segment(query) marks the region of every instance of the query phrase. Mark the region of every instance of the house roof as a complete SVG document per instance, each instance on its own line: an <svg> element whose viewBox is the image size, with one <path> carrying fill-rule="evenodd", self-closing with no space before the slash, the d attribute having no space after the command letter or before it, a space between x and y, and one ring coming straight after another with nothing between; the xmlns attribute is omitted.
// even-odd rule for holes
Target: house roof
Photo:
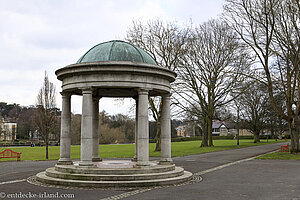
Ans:
<svg viewBox="0 0 300 200"><path fill-rule="evenodd" d="M236 127L236 123L231 121L226 121L226 123L225 124L228 129L235 129Z"/></svg>
<svg viewBox="0 0 300 200"><path fill-rule="evenodd" d="M227 128L226 124L224 124L226 123L218 120L213 120L212 127L213 128L219 128L223 125Z"/></svg>

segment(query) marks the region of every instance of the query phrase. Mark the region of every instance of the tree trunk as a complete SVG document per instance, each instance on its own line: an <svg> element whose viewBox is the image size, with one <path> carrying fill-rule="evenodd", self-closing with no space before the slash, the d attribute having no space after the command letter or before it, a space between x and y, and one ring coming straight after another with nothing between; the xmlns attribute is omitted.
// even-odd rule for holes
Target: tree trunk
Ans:
<svg viewBox="0 0 300 200"><path fill-rule="evenodd" d="M271 138L276 138L274 128L273 129L274 125L272 123L271 134ZM276 139L276 141L277 141L277 140Z"/></svg>
<svg viewBox="0 0 300 200"><path fill-rule="evenodd" d="M212 119L209 119L208 122L208 144L209 142L208 146L212 147L215 145L213 145L212 130Z"/></svg>
<svg viewBox="0 0 300 200"><path fill-rule="evenodd" d="M237 142L238 147L240 143L239 138L239 127L238 127L236 136Z"/></svg>
<svg viewBox="0 0 300 200"><path fill-rule="evenodd" d="M157 123L157 132L155 137L156 145L155 151L161 151L161 137L160 139L161 131L161 118L158 118Z"/></svg>
<svg viewBox="0 0 300 200"><path fill-rule="evenodd" d="M254 143L259 143L260 142L259 133L260 132L254 132Z"/></svg>
<svg viewBox="0 0 300 200"><path fill-rule="evenodd" d="M295 119L290 123L289 124L289 130L291 138L291 143L290 152L294 154L299 152L299 132L298 132L296 127L295 126Z"/></svg>
<svg viewBox="0 0 300 200"><path fill-rule="evenodd" d="M202 140L200 148L201 147L207 147L208 145L208 133L207 122L205 119L204 122L202 124Z"/></svg>
<svg viewBox="0 0 300 200"><path fill-rule="evenodd" d="M46 159L48 159L48 154L49 156L48 151L48 147L49 143L48 132L46 132L45 139L46 155Z"/></svg>
<svg viewBox="0 0 300 200"><path fill-rule="evenodd" d="M240 123L239 125L240 117L240 106L237 106L237 133L236 135L237 139L236 137L237 141L237 142L238 147L240 143L239 138L239 131ZM235 104L237 105L237 103Z"/></svg>
<svg viewBox="0 0 300 200"><path fill-rule="evenodd" d="M48 144L46 142L46 159L48 159Z"/></svg>

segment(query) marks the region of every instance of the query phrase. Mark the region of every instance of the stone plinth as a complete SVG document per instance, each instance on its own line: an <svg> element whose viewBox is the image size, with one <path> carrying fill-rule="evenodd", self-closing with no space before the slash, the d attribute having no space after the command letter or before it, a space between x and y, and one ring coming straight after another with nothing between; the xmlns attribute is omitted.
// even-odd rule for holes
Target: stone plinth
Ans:
<svg viewBox="0 0 300 200"><path fill-rule="evenodd" d="M112 160L110 161L106 161L95 163L94 167L86 168L79 167L79 163L75 163L74 165L57 165L53 168L49 168L44 172L37 174L37 181L46 184L52 184L71 187L96 187L100 188L115 187L141 187L158 186L182 183L191 179L192 173L186 171L182 168L174 165L158 165L158 162L148 162L148 167L136 167L136 162L124 160Z"/></svg>

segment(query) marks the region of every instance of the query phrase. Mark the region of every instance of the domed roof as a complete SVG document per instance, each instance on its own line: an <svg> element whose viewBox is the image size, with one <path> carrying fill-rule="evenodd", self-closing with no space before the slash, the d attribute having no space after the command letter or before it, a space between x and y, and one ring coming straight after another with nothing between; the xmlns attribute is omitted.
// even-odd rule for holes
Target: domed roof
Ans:
<svg viewBox="0 0 300 200"><path fill-rule="evenodd" d="M98 44L85 53L77 62L78 63L94 62L103 61L129 61L139 63L145 63L157 65L156 61L146 52L138 47L135 46L127 42L122 41L118 40L112 40L114 41L110 41Z"/></svg>

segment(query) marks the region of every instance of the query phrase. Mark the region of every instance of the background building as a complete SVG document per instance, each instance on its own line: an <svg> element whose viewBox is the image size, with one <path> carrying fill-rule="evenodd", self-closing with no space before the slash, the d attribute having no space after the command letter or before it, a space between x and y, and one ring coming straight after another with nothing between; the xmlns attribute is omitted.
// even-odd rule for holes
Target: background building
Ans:
<svg viewBox="0 0 300 200"><path fill-rule="evenodd" d="M14 141L16 138L17 132L16 134L17 127L17 123L13 122L9 122L2 120L1 119L0 126L0 141Z"/></svg>

